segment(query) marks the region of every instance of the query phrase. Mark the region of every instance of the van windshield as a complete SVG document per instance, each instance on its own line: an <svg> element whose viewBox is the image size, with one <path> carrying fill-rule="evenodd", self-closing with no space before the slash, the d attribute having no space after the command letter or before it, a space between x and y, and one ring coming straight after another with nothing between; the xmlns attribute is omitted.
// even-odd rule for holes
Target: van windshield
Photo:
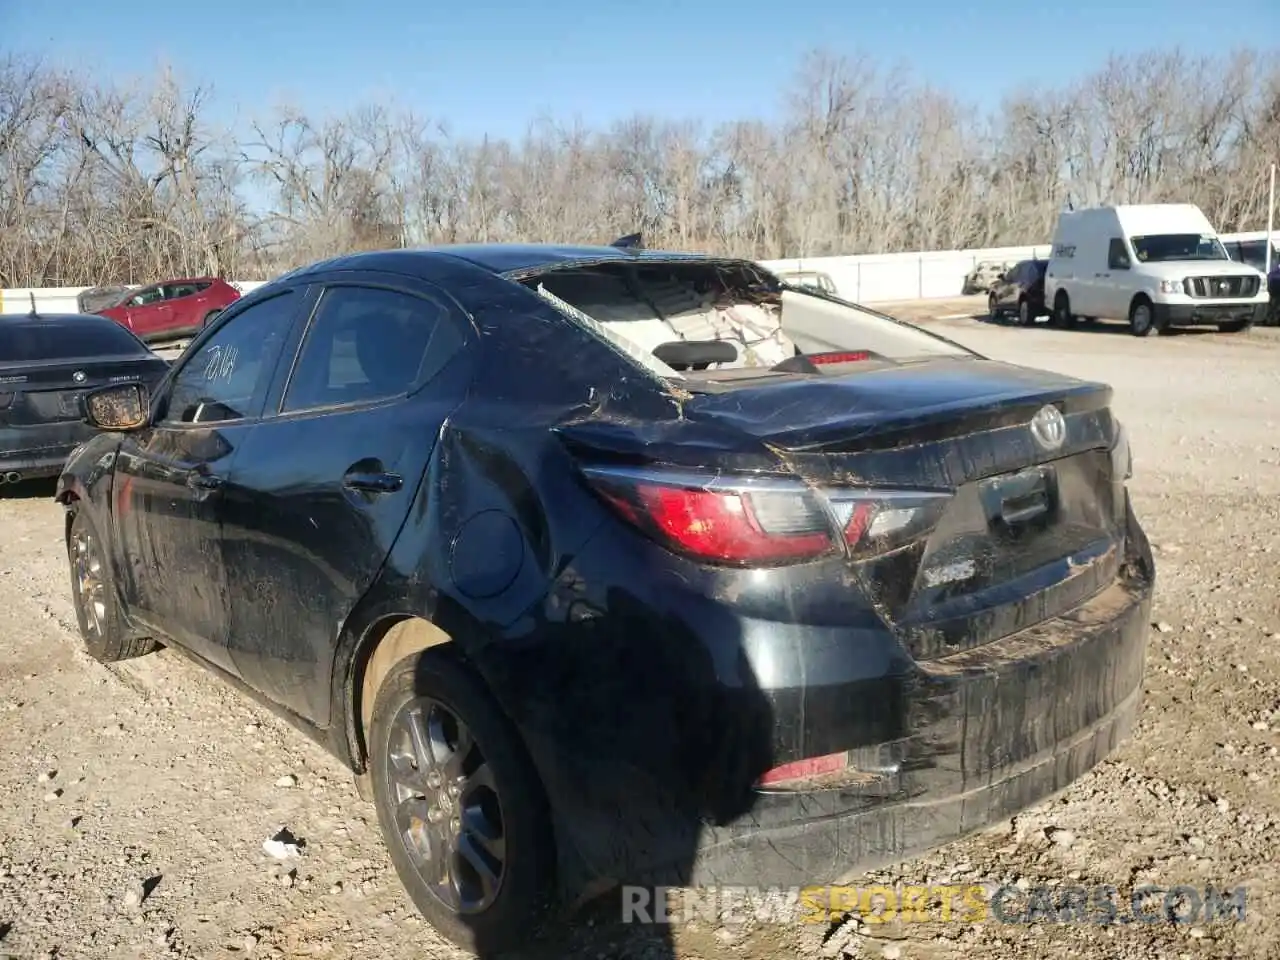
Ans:
<svg viewBox="0 0 1280 960"><path fill-rule="evenodd" d="M1189 234L1159 234L1132 237L1131 241L1137 258L1141 262L1159 262L1201 260L1229 260L1228 255L1220 240L1215 235Z"/></svg>

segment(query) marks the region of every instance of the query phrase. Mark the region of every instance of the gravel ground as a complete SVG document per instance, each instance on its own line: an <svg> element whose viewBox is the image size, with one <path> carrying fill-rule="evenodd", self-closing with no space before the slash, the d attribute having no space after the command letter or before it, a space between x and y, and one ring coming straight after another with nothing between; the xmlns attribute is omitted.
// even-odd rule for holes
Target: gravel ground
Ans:
<svg viewBox="0 0 1280 960"><path fill-rule="evenodd" d="M1280 950L1280 859L1277 839L1280 771L1280 608L1273 565L1280 559L1280 337L1271 329L1235 336L1190 333L1138 341L1116 326L1071 332L995 326L955 316L983 309L974 299L900 308L904 317L950 317L929 325L992 356L1110 382L1136 448L1135 500L1155 547L1159 572L1143 719L1136 735L1109 761L1053 801L922 859L865 879L865 883L1115 885L1126 914L1129 889L1142 884L1246 887L1247 913L1244 922L1057 923L950 922L820 925L719 923L676 926L671 940L613 922L617 912L602 906L581 918L566 942L531 950L531 955L772 960L797 957L974 958L1071 954L1075 958L1268 957ZM461 956L417 920L382 851L372 808L362 803L340 765L291 729L170 651L107 669L86 658L76 638L61 536L61 512L43 485L0 496L0 728L6 734L0 757L0 957L296 957L439 960ZM301 859L281 865L264 853L262 843L283 827L305 842Z"/></svg>

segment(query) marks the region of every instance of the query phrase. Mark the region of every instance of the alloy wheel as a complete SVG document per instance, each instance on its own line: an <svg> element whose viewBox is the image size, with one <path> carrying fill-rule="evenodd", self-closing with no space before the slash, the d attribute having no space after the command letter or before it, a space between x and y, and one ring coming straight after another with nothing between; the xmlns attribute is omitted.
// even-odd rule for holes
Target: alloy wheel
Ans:
<svg viewBox="0 0 1280 960"><path fill-rule="evenodd" d="M506 870L506 845L502 806L492 770L470 730L452 710L432 698L420 697L405 703L393 721L387 748L388 789L399 841L428 889L445 907L461 915L481 913L492 904L500 892Z"/></svg>
<svg viewBox="0 0 1280 960"><path fill-rule="evenodd" d="M93 639L102 638L106 615L106 597L102 561L95 539L91 534L82 530L73 535L72 552L78 598L84 612L86 629Z"/></svg>

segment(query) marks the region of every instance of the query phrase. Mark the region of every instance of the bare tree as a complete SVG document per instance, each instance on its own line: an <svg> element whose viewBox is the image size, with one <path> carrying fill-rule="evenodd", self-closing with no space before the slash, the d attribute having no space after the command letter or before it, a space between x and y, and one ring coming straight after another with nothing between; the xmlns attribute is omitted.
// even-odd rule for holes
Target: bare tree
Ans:
<svg viewBox="0 0 1280 960"><path fill-rule="evenodd" d="M281 108L236 131L212 122L213 89L162 71L147 85L122 87L26 58L0 58L0 283L5 286L149 281L186 273L265 278L296 264L352 250L467 241L604 242L639 229L651 245L765 258L1044 243L1059 211L1069 204L1181 201L1198 203L1223 231L1264 226L1267 166L1280 158L1280 51L1241 50L1224 57L1194 58L1176 50L1128 54L1055 88L1012 90L999 108L988 113L872 58L816 52L800 61L776 122L749 117L714 128L652 116L633 116L599 130L537 117L518 139L458 140L444 124L384 105L328 116Z"/></svg>

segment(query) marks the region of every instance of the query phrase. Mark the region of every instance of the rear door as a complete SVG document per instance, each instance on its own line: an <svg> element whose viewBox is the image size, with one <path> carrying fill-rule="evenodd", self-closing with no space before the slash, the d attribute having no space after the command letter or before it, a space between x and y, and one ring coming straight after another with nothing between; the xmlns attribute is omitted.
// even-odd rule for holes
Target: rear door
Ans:
<svg viewBox="0 0 1280 960"><path fill-rule="evenodd" d="M1090 315L1113 319L1125 319L1131 297L1135 290L1130 256L1124 237L1114 236L1107 239L1106 259L1095 286L1098 303Z"/></svg>
<svg viewBox="0 0 1280 960"><path fill-rule="evenodd" d="M227 651L228 614L227 581L220 546L224 483L240 446L260 414L268 387L300 311L306 288L286 288L237 312L181 360L156 397L151 427L124 435L116 460L112 512L121 556L117 564L132 615L142 623L221 668L235 672Z"/></svg>
<svg viewBox="0 0 1280 960"><path fill-rule="evenodd" d="M165 300L163 287L157 284L140 290L125 303L125 311L129 328L138 336L147 337L163 330L169 313Z"/></svg>
<svg viewBox="0 0 1280 960"><path fill-rule="evenodd" d="M996 281L993 288L999 306L1008 308L1016 304L1025 273L1026 263L1018 262L1000 280Z"/></svg>
<svg viewBox="0 0 1280 960"><path fill-rule="evenodd" d="M187 282L175 284L168 284L164 286L166 304L168 312L165 332L182 332L199 329L201 317L197 315L200 307L199 291L208 287L208 283Z"/></svg>
<svg viewBox="0 0 1280 960"><path fill-rule="evenodd" d="M262 420L243 440L228 483L223 545L231 609L230 652L244 680L298 714L320 723L328 722L332 657L342 625L379 572L407 516L442 425L462 399L469 379L466 347L475 333L469 319L444 292L400 277L366 274L324 283L291 372L281 376L267 403L275 414Z"/></svg>

